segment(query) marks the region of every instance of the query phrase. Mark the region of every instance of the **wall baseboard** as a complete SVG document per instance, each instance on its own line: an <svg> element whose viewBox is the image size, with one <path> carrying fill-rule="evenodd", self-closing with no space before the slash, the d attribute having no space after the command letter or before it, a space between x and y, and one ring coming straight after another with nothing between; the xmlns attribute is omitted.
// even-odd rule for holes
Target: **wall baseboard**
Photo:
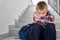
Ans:
<svg viewBox="0 0 60 40"><path fill-rule="evenodd" d="M9 32L1 35L0 34L0 38L4 38L9 36Z"/></svg>

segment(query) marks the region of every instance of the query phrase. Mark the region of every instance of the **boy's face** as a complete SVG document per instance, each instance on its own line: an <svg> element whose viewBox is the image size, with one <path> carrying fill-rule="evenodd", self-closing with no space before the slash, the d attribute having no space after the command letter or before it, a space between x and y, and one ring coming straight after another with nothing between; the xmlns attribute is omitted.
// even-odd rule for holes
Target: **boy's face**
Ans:
<svg viewBox="0 0 60 40"><path fill-rule="evenodd" d="M46 7L42 10L41 11L38 7L36 10L39 15L40 13L40 17L42 17L46 16L47 12L47 7Z"/></svg>

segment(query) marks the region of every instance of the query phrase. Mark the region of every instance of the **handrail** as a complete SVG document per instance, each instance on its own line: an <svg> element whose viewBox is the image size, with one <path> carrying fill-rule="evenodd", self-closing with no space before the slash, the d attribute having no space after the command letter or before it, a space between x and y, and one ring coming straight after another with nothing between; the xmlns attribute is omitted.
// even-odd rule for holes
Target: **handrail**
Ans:
<svg viewBox="0 0 60 40"><path fill-rule="evenodd" d="M50 5L57 13L59 16L60 14L58 11L57 11Z"/></svg>

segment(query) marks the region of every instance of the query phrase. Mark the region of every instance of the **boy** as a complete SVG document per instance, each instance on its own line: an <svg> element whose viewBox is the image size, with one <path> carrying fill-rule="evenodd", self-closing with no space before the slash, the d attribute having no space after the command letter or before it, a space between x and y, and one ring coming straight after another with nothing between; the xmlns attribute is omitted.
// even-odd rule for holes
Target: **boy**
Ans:
<svg viewBox="0 0 60 40"><path fill-rule="evenodd" d="M54 15L52 15L52 14L49 10L48 12L47 4L43 1L41 1L37 3L39 4L36 5L36 12L33 14L33 18L34 22L33 23L37 23L37 24L35 24L34 28L33 31L34 29L33 36L33 40L41 40L41 37L40 39L39 35L43 35L41 36L43 40L56 40L56 33L54 20ZM41 28L42 30L41 26L42 25L42 26L45 30L44 29L42 34L41 31L42 31ZM41 25L40 26L36 25L38 24ZM48 25L45 25L46 24Z"/></svg>
<svg viewBox="0 0 60 40"><path fill-rule="evenodd" d="M33 15L33 17L34 23L43 24L49 23L53 23L54 25L54 15L51 14L49 10L48 12L47 4L43 1L44 2L39 2L36 6L36 11Z"/></svg>

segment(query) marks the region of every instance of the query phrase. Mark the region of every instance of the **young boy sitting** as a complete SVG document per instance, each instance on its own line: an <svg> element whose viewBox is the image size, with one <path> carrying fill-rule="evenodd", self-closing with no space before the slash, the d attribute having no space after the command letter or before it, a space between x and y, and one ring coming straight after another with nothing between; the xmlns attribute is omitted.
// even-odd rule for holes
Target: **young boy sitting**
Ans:
<svg viewBox="0 0 60 40"><path fill-rule="evenodd" d="M33 38L34 40L41 40L41 37L42 37L42 39L44 39L44 40L56 40L56 30L55 30L55 23L54 23L54 20L55 18L54 18L54 15L52 15L52 13L50 11L48 11L47 4L43 1L38 2L36 6L36 12L33 14L33 20L35 21L33 23L37 23L37 24L35 24L34 29L33 30L35 31L33 32ZM43 27L43 29L47 29L43 31L42 29L43 33L40 32ZM39 34L40 34L40 37L39 37ZM39 25L37 25L38 23ZM42 24L42 27L41 27ZM38 27L38 26L40 26ZM37 25L37 26L36 25ZM40 28L40 29L39 29ZM42 36L41 36L42 35Z"/></svg>

